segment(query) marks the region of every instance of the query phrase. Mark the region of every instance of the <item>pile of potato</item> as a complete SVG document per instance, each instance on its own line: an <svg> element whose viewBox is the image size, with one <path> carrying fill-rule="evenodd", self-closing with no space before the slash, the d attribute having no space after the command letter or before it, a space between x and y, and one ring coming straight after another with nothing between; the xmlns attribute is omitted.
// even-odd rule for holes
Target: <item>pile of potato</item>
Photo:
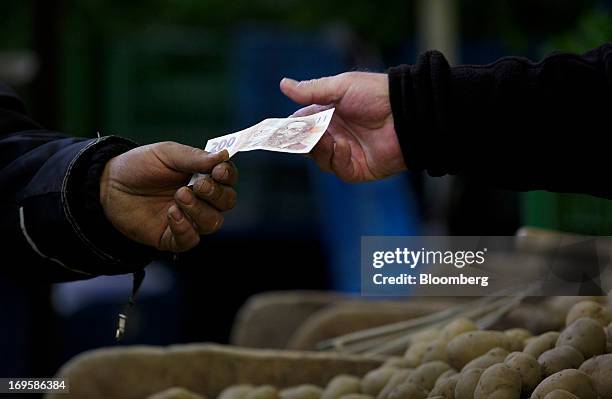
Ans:
<svg viewBox="0 0 612 399"><path fill-rule="evenodd" d="M391 358L379 368L371 371L362 378L346 375L340 375L331 380L326 387L303 385L279 390L272 386L237 385L225 389L217 399L422 399L426 398L449 399L518 399L522 398L541 399L612 399L612 309L592 300L577 302L567 313L565 328L560 331L550 331L534 337L528 330L517 328L504 331L481 330L469 319L456 319L440 329L424 331L415 338L403 357ZM164 396L164 398L195 398L191 396Z"/></svg>

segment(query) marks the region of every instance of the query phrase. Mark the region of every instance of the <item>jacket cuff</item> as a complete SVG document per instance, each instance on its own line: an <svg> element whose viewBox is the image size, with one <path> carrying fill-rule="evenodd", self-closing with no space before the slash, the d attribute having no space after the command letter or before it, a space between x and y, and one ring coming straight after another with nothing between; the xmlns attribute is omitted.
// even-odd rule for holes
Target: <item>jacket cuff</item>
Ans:
<svg viewBox="0 0 612 399"><path fill-rule="evenodd" d="M388 71L389 91L390 101L394 125L405 163L408 169L414 171L421 171L425 168L422 162L422 158L417 151L412 150L419 140L420 135L413 135L411 140L409 133L409 123L415 119L414 106L415 108L414 93L410 65L402 65L390 68Z"/></svg>
<svg viewBox="0 0 612 399"><path fill-rule="evenodd" d="M414 65L401 65L397 67L390 68L388 72L390 100L395 127L406 165L409 170L416 171L426 170L431 176L441 176L448 173L454 173L450 166L456 156L451 152L453 139L450 133L448 118L450 113L449 106L451 89L451 78L450 67L442 54L436 51L429 51L420 55Z"/></svg>
<svg viewBox="0 0 612 399"><path fill-rule="evenodd" d="M84 151L75 161L72 169L68 171L65 189L67 218L83 242L87 246L101 258L105 260L104 270L95 270L97 274L107 275L128 273L141 269L152 261L157 252L154 248L133 241L126 237L115 228L106 217L100 201L100 178L108 161L114 157L135 148L136 144L126 139L112 136L103 138L88 151Z"/></svg>

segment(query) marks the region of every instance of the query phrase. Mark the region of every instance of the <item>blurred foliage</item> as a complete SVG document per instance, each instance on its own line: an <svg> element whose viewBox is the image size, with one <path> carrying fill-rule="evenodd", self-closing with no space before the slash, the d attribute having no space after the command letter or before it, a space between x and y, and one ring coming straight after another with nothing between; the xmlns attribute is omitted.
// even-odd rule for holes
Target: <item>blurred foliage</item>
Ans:
<svg viewBox="0 0 612 399"><path fill-rule="evenodd" d="M403 44L415 34L415 0L388 0L384 1L360 0L285 0L281 1L265 0L130 0L52 0L61 3L64 19L62 23L65 31L115 38L141 31L155 25L178 25L195 27L226 35L246 24L262 24L271 23L277 26L300 30L324 29L333 25L347 26L369 44L384 47L391 47ZM516 49L526 49L534 39L544 39L575 26L576 18L603 0L456 0L461 21L460 28L464 40L481 39L500 39ZM0 46L4 48L24 47L31 42L30 16L33 2L41 0L6 1L0 19L5 33L0 38Z"/></svg>
<svg viewBox="0 0 612 399"><path fill-rule="evenodd" d="M89 26L110 35L121 35L141 30L152 23L160 25L183 25L203 28L213 32L228 33L244 24L255 23L259 24L272 22L276 25L299 29L323 28L333 24L340 24L350 27L362 37L375 44L389 44L399 38L404 39L413 33L414 7L413 1L397 0L388 0L385 5L369 0L331 0L286 0L282 1L262 0L175 0L171 2L160 0L134 0L129 2L117 0L66 0L67 22L79 24L86 20Z"/></svg>
<svg viewBox="0 0 612 399"><path fill-rule="evenodd" d="M9 1L2 3L2 11L0 14L0 23L3 29L0 38L0 48L10 50L20 49L30 47L32 41L31 39L32 31L30 15L31 15L31 3L26 1Z"/></svg>
<svg viewBox="0 0 612 399"><path fill-rule="evenodd" d="M272 22L277 25L298 29L312 30L334 24L341 24L350 28L365 40L374 45L389 46L404 42L415 33L415 0L388 0L384 1L360 0L285 0L281 1L265 0L175 0L171 2L163 0L134 0L129 2L117 0L65 0L65 8L69 16L68 21L86 21L107 34L123 34L139 30L152 23L190 25L221 32L239 28L241 24ZM501 0L497 1L473 0L456 0L459 8L462 35L465 39L500 38L515 48L526 48L534 37L542 39L559 33L575 25L576 18L601 0Z"/></svg>
<svg viewBox="0 0 612 399"><path fill-rule="evenodd" d="M585 52L606 42L612 42L612 11L598 8L595 8L584 14L579 18L577 26L573 29L565 32L547 42L545 48L546 52L557 50L576 52Z"/></svg>
<svg viewBox="0 0 612 399"><path fill-rule="evenodd" d="M536 41L545 40L575 26L577 16L591 9L600 0L503 0L495 1L469 0L459 0L461 20L461 33L464 40L483 39L501 40L508 46L516 51L524 52Z"/></svg>

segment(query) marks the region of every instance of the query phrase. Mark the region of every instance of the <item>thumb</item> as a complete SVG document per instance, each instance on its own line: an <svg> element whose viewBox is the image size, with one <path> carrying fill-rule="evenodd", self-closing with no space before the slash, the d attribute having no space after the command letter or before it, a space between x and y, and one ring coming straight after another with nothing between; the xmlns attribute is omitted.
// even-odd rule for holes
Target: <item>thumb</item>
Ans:
<svg viewBox="0 0 612 399"><path fill-rule="evenodd" d="M157 143L158 148L155 151L164 164L170 168L180 172L192 174L193 173L210 173L215 166L229 159L229 153L225 150L215 153L210 153L201 149L173 142Z"/></svg>
<svg viewBox="0 0 612 399"><path fill-rule="evenodd" d="M325 105L337 102L342 98L346 91L345 85L345 81L340 74L335 76L309 80L299 82L289 78L283 78L280 83L280 88L283 93L292 100L298 103L306 105L313 104L321 104Z"/></svg>

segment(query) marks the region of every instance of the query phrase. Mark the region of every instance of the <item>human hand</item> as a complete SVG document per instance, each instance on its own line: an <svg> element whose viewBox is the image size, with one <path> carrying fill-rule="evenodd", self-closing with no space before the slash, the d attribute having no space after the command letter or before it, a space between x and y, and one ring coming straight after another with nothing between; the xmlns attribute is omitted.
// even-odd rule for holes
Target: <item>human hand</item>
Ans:
<svg viewBox="0 0 612 399"><path fill-rule="evenodd" d="M303 116L315 113L334 106L335 112L327 131L310 154L321 169L334 173L345 182L361 182L381 179L406 169L393 121L389 97L387 74L356 72L349 72L334 76L299 82L286 78L280 81L280 89L288 97L298 103L308 106L297 111L293 116Z"/></svg>
<svg viewBox="0 0 612 399"><path fill-rule="evenodd" d="M226 162L229 156L226 150L212 155L200 149L172 142L162 142L136 148L111 159L106 165L100 180L100 199L105 215L117 230L134 241L151 246L163 251L182 252L195 247L199 242L201 234L209 234L219 229L223 221L222 212L234 207L238 195L232 186L238 181L238 171L231 162ZM207 173L211 175L198 178L191 189L185 186L193 173Z"/></svg>

